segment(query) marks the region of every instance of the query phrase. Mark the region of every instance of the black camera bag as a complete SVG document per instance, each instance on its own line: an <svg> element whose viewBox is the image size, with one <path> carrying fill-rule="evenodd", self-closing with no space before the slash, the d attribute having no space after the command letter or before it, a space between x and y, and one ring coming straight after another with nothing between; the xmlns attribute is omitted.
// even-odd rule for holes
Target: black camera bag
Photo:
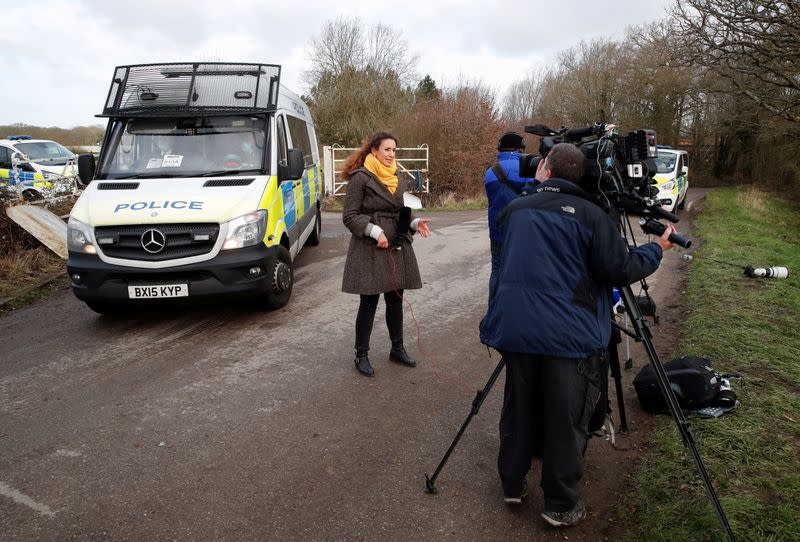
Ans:
<svg viewBox="0 0 800 542"><path fill-rule="evenodd" d="M672 389L681 408L685 410L695 410L712 406L726 406L737 401L734 394L731 398L732 391L723 387L723 377L712 368L708 359L697 356L687 356L674 359L664 364L664 369ZM661 412L667 409L666 402L658 386L656 376L652 366L648 364L642 368L634 379L633 383L642 408L649 412Z"/></svg>

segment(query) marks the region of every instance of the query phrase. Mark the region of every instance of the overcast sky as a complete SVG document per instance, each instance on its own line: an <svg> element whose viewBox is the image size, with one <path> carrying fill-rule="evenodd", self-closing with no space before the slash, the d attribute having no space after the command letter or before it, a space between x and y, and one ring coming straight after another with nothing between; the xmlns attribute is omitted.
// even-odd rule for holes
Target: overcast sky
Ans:
<svg viewBox="0 0 800 542"><path fill-rule="evenodd" d="M611 0L596 2L586 0L510 1L459 0L301 1L241 0L142 0L123 2L104 0L0 0L5 29L0 34L0 64L4 69L4 80L0 87L0 125L20 122L34 125L68 127L105 122L93 116L101 110L116 65L202 60L276 63L282 65L282 83L299 93L307 91L302 73L309 68L307 53L309 41L319 34L324 22L341 17L360 17L366 26L381 22L401 31L413 55L418 55L418 76L431 75L440 87L465 79L491 85L500 98L509 85L554 59L557 52L583 41L600 37L621 38L628 26L661 19L672 0Z"/></svg>

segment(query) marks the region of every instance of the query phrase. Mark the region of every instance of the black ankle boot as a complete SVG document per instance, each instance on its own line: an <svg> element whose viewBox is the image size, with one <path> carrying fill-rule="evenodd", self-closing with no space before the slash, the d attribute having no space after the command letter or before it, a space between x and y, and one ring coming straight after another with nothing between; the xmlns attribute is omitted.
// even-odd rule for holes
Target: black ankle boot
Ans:
<svg viewBox="0 0 800 542"><path fill-rule="evenodd" d="M416 362L406 351L403 345L402 341L393 341L389 356L391 360L402 364L411 367L416 367Z"/></svg>
<svg viewBox="0 0 800 542"><path fill-rule="evenodd" d="M363 375L368 377L374 376L374 370L371 365L367 354L368 350L366 349L356 349L356 357L354 361L356 369Z"/></svg>

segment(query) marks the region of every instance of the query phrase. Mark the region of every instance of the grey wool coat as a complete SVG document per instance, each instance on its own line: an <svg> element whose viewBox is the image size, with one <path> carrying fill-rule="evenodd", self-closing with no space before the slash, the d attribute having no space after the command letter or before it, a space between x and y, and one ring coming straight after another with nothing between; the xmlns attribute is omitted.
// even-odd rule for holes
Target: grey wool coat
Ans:
<svg viewBox="0 0 800 542"><path fill-rule="evenodd" d="M372 174L363 167L353 173L348 183L344 202L343 222L352 234L344 269L342 291L347 293L371 295L383 293L398 289L418 289L423 287L416 258L412 246L412 231L408 233L399 250L378 249L376 240L366 234L367 224L372 223L381 227L390 243L394 239L397 227L399 209L403 206L403 195L405 188L401 180L394 194Z"/></svg>

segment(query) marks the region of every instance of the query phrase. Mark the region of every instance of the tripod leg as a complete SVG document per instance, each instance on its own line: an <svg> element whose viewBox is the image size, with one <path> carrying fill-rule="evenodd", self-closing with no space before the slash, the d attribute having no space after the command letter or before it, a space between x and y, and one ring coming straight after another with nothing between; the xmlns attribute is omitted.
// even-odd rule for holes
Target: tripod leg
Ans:
<svg viewBox="0 0 800 542"><path fill-rule="evenodd" d="M432 476L425 474L426 482L426 492L431 493L436 493L435 482L454 449L474 416L478 414L481 406L503 368L505 363L505 359L501 357L499 362L483 389L477 392L472 404L470 412L437 467Z"/></svg>
<svg viewBox="0 0 800 542"><path fill-rule="evenodd" d="M618 345L621 340L619 331L615 330L611 339L612 344L609 349L609 364L610 372L614 380L615 384L617 403L620 419L620 432L628 432L628 428L623 394L623 387L618 349Z"/></svg>
<svg viewBox="0 0 800 542"><path fill-rule="evenodd" d="M629 369L633 368L634 363L630 352L630 338L627 334L625 337L626 351L626 356L625 369ZM627 325L627 312L624 316L625 321L625 325Z"/></svg>
<svg viewBox="0 0 800 542"><path fill-rule="evenodd" d="M719 520L725 531L729 540L734 541L735 537L703 463L696 445L694 433L681 408L675 396L665 371L659 360L658 355L652 342L652 333L646 320L641 311L629 285L620 289L620 293L631 318L631 322L638 337L642 341L654 371L659 388L666 401L668 407L682 437L683 443L690 451L696 467Z"/></svg>

